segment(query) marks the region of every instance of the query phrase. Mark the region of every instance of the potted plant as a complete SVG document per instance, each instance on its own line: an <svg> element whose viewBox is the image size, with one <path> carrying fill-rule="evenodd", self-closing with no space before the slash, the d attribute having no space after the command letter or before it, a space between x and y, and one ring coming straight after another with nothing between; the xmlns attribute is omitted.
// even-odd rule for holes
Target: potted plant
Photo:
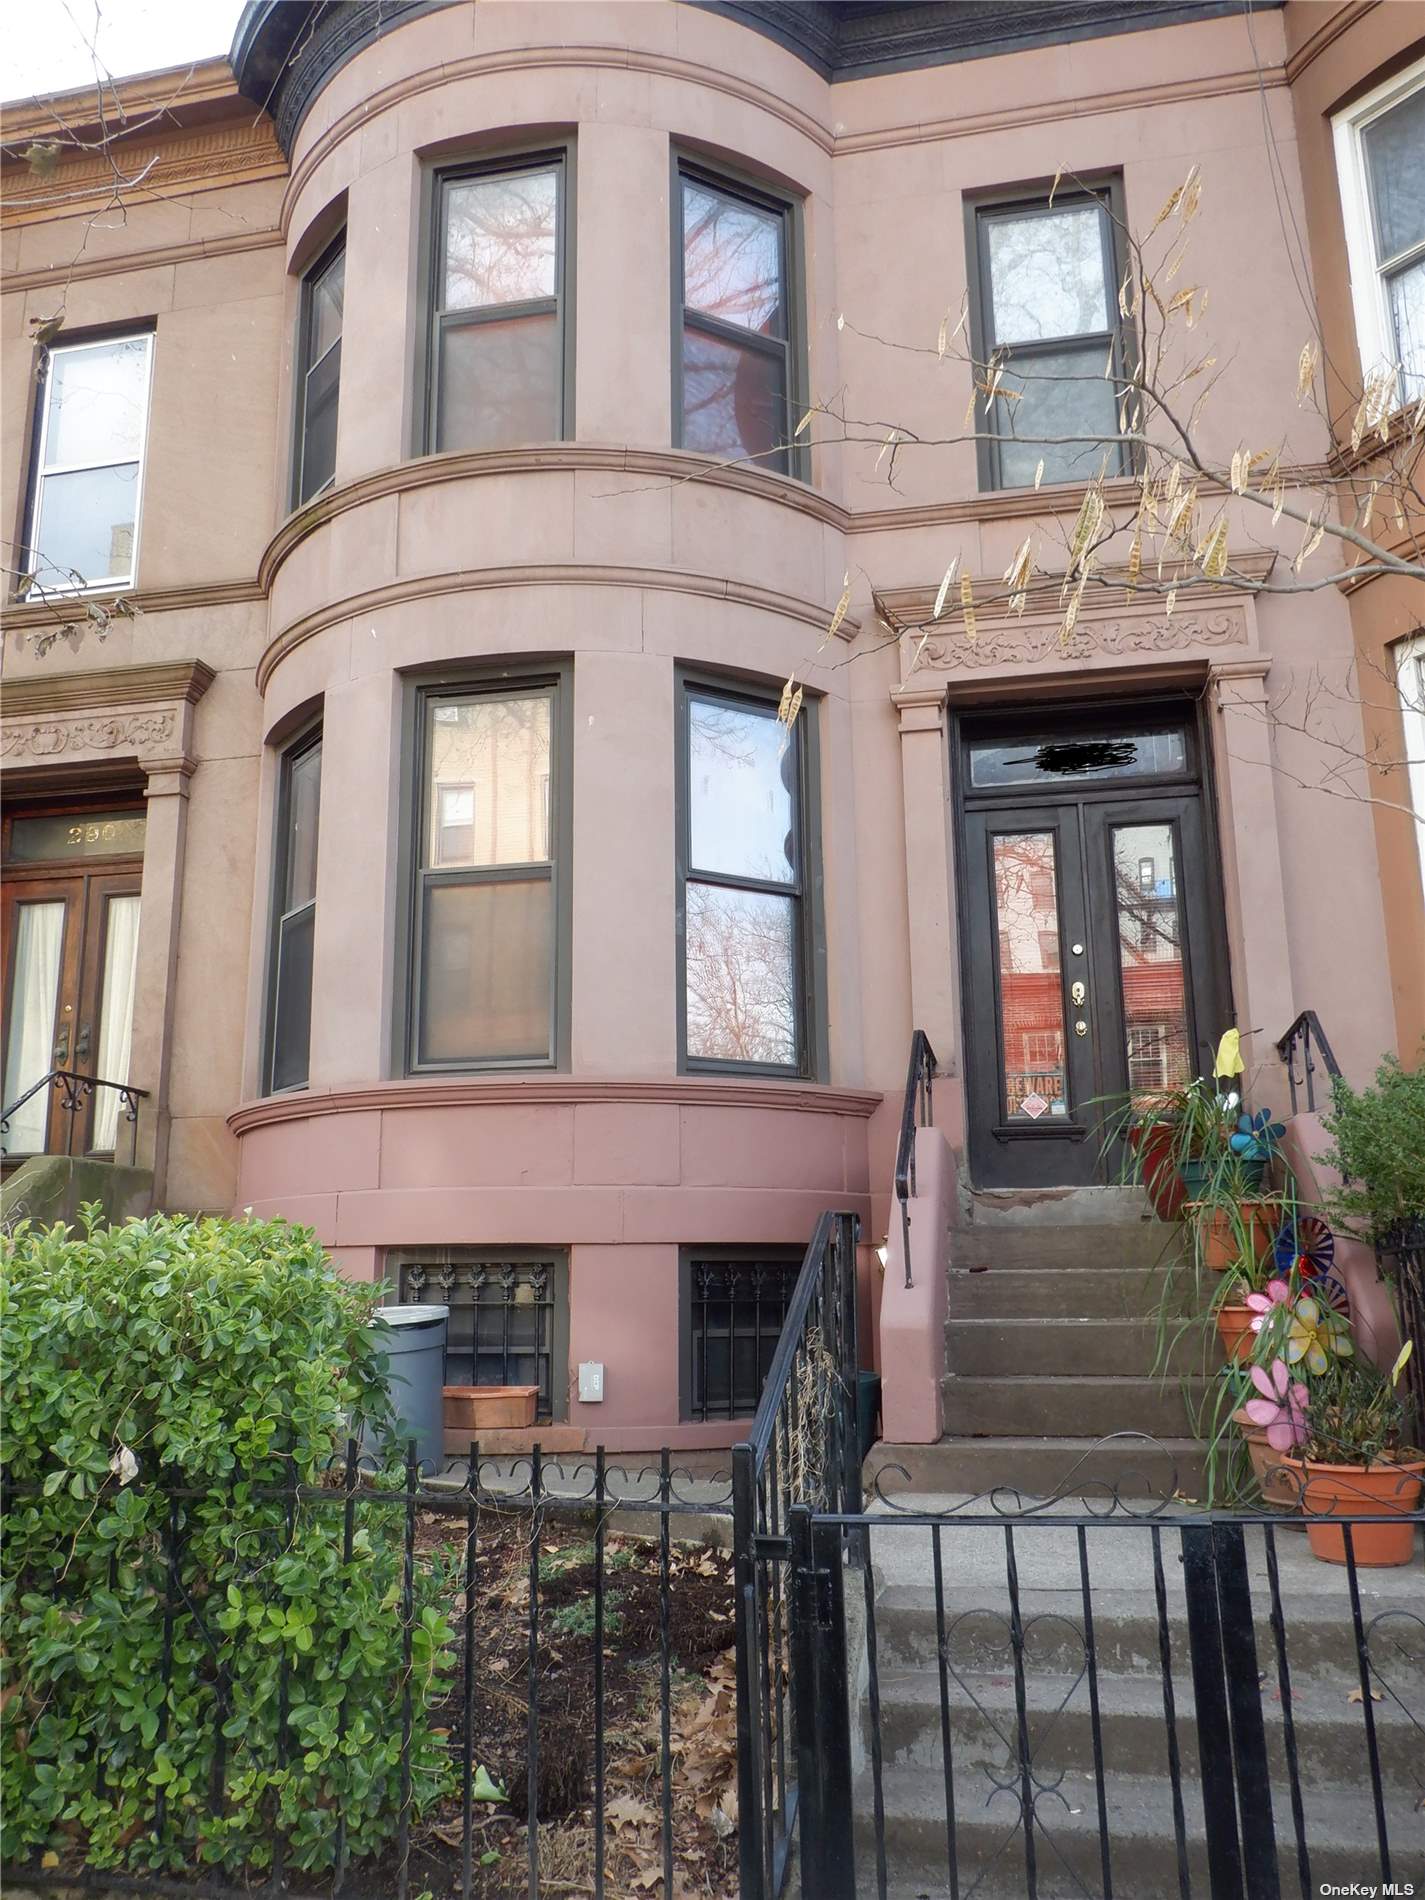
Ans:
<svg viewBox="0 0 1425 1900"><path fill-rule="evenodd" d="M1308 1387L1297 1440L1284 1464L1299 1486L1311 1550L1320 1561L1345 1563L1345 1537L1339 1523L1322 1522L1327 1519L1400 1516L1419 1511L1425 1474L1425 1452L1409 1443L1406 1433L1406 1414L1397 1385L1411 1355L1411 1342L1407 1341L1388 1376L1361 1356L1339 1359ZM1407 1521L1352 1524L1351 1545L1356 1564L1382 1568L1408 1564L1413 1557L1415 1524Z"/></svg>

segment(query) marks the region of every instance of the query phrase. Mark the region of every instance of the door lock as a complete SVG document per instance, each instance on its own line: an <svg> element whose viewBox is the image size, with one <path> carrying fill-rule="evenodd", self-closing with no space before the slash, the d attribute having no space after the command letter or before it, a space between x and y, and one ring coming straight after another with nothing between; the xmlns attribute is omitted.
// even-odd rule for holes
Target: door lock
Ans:
<svg viewBox="0 0 1425 1900"><path fill-rule="evenodd" d="M91 1025L87 1021L81 1025L75 1048L75 1061L83 1061L87 1059L90 1051Z"/></svg>
<svg viewBox="0 0 1425 1900"><path fill-rule="evenodd" d="M1088 1028L1086 1021L1080 1017L1074 1024L1074 1031L1077 1036L1082 1037L1086 1036Z"/></svg>
<svg viewBox="0 0 1425 1900"><path fill-rule="evenodd" d="M1070 996L1072 1004L1077 1007L1083 1005L1086 999L1086 987L1082 981L1075 981L1071 986Z"/></svg>

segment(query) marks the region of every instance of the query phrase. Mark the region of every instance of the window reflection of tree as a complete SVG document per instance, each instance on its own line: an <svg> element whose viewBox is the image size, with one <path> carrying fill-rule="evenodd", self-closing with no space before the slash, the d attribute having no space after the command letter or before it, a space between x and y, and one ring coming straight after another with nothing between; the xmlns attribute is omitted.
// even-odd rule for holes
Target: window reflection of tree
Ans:
<svg viewBox="0 0 1425 1900"><path fill-rule="evenodd" d="M550 771L550 700L543 696L512 698L486 698L434 706L431 743L431 863L438 862L435 828L439 820L439 792L442 785L474 787L474 822L468 863L505 864L546 861L550 854L545 783Z"/></svg>
<svg viewBox="0 0 1425 1900"><path fill-rule="evenodd" d="M554 294L558 196L554 172L545 171L450 186L446 241L446 307L463 308L544 298Z"/></svg>
<svg viewBox="0 0 1425 1900"><path fill-rule="evenodd" d="M790 901L762 894L689 884L688 889L686 935L687 1038L690 1055L705 1059L792 1065L796 1060L796 998Z"/></svg>
<svg viewBox="0 0 1425 1900"><path fill-rule="evenodd" d="M754 713L716 701L698 699L690 723L690 776L695 783L699 765L709 767L711 783L715 785L718 768L755 772L766 755L755 741L759 728L764 731L773 723L767 714ZM794 862L791 834L786 834L779 861L746 846L746 840L738 840L745 850L736 867L739 874L784 883ZM784 736L781 759L794 741ZM779 777L777 797L783 788Z"/></svg>

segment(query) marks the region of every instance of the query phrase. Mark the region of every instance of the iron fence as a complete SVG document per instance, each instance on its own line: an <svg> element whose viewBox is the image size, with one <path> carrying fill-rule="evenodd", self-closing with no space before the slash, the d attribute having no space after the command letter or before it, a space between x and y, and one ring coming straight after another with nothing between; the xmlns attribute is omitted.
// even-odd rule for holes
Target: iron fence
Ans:
<svg viewBox="0 0 1425 1900"><path fill-rule="evenodd" d="M801 1742L794 1721L798 1653L784 1575L794 1504L832 1511L857 1511L861 1501L856 1415L857 1339L856 1218L848 1213L823 1213L806 1252L748 1440L732 1449L732 1492L737 1626L740 1900L774 1900L785 1884L794 1839Z"/></svg>
<svg viewBox="0 0 1425 1900"><path fill-rule="evenodd" d="M337 1900L343 1895L402 1900L420 1892L539 1895L549 1888L541 1839L573 1816L587 1849L575 1887L566 1866L556 1892L626 1892L631 1853L665 1896L690 1845L715 1894L735 1891L736 1831L730 1557L718 1528L732 1510L728 1474L697 1479L662 1453L655 1467L614 1464L600 1450L578 1461L483 1459L477 1445L445 1480L422 1476L412 1450L400 1478L362 1463L355 1441L324 1483L252 1482L240 1474L222 1488L187 1486L158 1471L114 1480L81 1508L98 1513L156 1497L155 1530L128 1545L117 1534L108 1587L134 1566L130 1615L161 1635L156 1721L142 1743L145 1762L166 1764L111 1849L93 1865L79 1824L57 1827L47 1852L6 1858L5 1879L34 1889L196 1893L214 1900ZM390 1612L400 1636L386 1695L355 1706L343 1691L337 1737L361 1724L362 1753L399 1748L382 1846L362 1858L351 1849L358 1818L372 1822L371 1794L317 1795L304 1816L301 1853L282 1825L277 1794L268 1848L254 1864L218 1851L234 1791L257 1782L279 1791L313 1744L301 1721L313 1680L341 1676L348 1643L337 1607L315 1654L279 1628L291 1602L284 1570L308 1529L320 1527L338 1579L349 1574L383 1523L398 1554ZM191 1507L234 1496L269 1513L226 1578L195 1574L186 1537ZM278 1643L277 1720L268 1748L234 1726L235 1690L249 1644ZM107 1768L133 1754L134 1735L64 1720L66 1749L91 1756L101 1804ZM422 1634L434 1603L448 1619L446 1691L423 1714L419 1689ZM60 1565L28 1578L10 1562L6 1581L12 1607L30 1591L52 1592L59 1615L82 1622L89 1606L65 1591ZM27 1721L27 1640L12 1623L4 1646L10 1719ZM494 1815L508 1817L523 1862L505 1886L490 1886L488 1832ZM444 1790L420 1807L417 1777L434 1746ZM724 1786L707 1710L726 1702ZM42 1491L9 1486L2 1497L8 1524ZM236 1599L258 1610L225 1629L223 1608ZM501 1627L510 1639L497 1656L490 1647ZM21 1795L10 1787L11 1825ZM184 1734L192 1754L174 1760Z"/></svg>
<svg viewBox="0 0 1425 1900"><path fill-rule="evenodd" d="M1319 1563L1307 1551L1300 1517L1188 1512L1170 1499L1143 1500L1091 1483L1085 1498L989 1494L947 1511L881 1497L864 1513L793 1507L785 1589L796 1607L795 1721L801 1749L800 1824L802 1891L821 1900L912 1894L963 1900L1141 1900L1144 1895L1256 1900L1340 1892L1418 1892L1425 1877L1425 1608L1420 1547L1404 1569L1370 1569L1363 1546L1374 1525L1401 1526L1399 1514L1361 1514L1341 1521L1342 1563ZM857 1589L845 1555L859 1543L867 1556Z"/></svg>
<svg viewBox="0 0 1425 1900"><path fill-rule="evenodd" d="M31 1101L47 1101L52 1091L59 1113L65 1117L62 1146L52 1150L47 1138L39 1153L57 1152L73 1158L80 1127L91 1135L101 1091L111 1091L116 1099L115 1145L111 1158L118 1160L119 1137L118 1120L128 1127L128 1163L136 1165L139 1103L148 1099L149 1090L64 1069L54 1069L37 1080L0 1113L0 1156L10 1156L7 1144L13 1118ZM78 1151L83 1155L92 1151L81 1140Z"/></svg>

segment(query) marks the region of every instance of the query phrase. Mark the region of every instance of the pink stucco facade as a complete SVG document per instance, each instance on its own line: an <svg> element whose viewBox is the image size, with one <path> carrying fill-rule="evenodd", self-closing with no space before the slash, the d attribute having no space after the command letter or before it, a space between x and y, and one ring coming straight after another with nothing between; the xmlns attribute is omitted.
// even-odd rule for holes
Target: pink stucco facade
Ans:
<svg viewBox="0 0 1425 1900"><path fill-rule="evenodd" d="M934 1042L940 1130L957 1153L966 1139L965 1024L949 728L960 711L1183 691L1202 705L1232 1007L1267 1101L1282 1094L1271 1044L1302 1007L1317 1009L1347 1072L1361 1078L1396 1041L1377 838L1368 801L1321 789L1331 750L1269 718L1352 667L1351 607L1338 591L1275 598L1224 589L1167 619L1151 599L1091 601L1067 644L1048 596L1019 619L986 618L978 639L888 640L870 596L928 605L949 562L994 581L1032 524L1064 533L1080 506L1083 484L983 493L972 446L956 442L877 466L878 443L816 439L804 481L673 447L670 153L686 150L791 195L799 208L808 392L854 416L950 436L970 390L965 366L935 363L936 328L966 293L965 197L1068 170L1118 174L1130 220L1143 224L1195 161L1205 186L1192 264L1236 357L1233 407L1204 421L1213 450L1289 436L1300 463L1327 455L1324 426L1292 400L1311 272L1290 237L1302 197L1282 13L1237 14L835 82L737 20L670 0L462 0L397 22L334 70L296 125L289 154L245 140L253 111L213 77L211 104L174 134L176 182L93 233L72 269L83 213L17 217L7 230L2 513L23 517L34 348L28 331L64 283L69 327L152 322L157 337L135 622L37 658L34 604L11 607L7 748L25 794L128 761L149 799L134 1079L153 1091L147 1140L166 1204L283 1215L308 1224L353 1275L379 1278L395 1249L551 1247L567 1259L568 1430L614 1448L728 1444L741 1427L680 1416L680 1248L802 1246L826 1206L861 1216L871 1305L912 1026ZM407 1076L399 1057L406 698L412 681L471 668L557 663L570 681L567 1043L554 1072ZM683 1073L678 1039L675 690L680 667L776 690L794 677L817 706L825 1056L803 1080ZM573 149L572 412L564 439L467 452L415 454L424 287L421 180L435 163L557 139ZM323 752L308 1086L276 1096L262 1089L280 747L319 712ZM288 512L300 275L344 224L346 287L334 484L313 504ZM947 1150L929 1166L929 1207L949 1207L956 1166ZM603 1363L605 1399L581 1405L571 1368ZM92 722L113 707L130 723L111 741ZM944 1296L911 1319L939 1332ZM847 576L851 609L827 636ZM1334 725L1361 723L1348 693Z"/></svg>

